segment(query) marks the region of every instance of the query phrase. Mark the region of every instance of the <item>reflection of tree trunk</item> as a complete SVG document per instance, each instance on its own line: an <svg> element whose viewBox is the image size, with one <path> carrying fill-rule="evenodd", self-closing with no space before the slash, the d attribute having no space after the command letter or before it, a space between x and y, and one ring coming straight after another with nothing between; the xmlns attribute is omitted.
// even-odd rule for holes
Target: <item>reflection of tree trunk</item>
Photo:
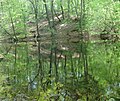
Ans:
<svg viewBox="0 0 120 101"><path fill-rule="evenodd" d="M30 73L29 70L30 72L29 67L29 55L28 50L29 52L28 47L28 43L26 41L26 47L25 45L26 49L25 48L26 52L26 74L27 80L29 76L30 77ZM29 86L27 90L29 93ZM28 80L27 82L29 82ZM31 79L32 78L30 78L30 79Z"/></svg>
<svg viewBox="0 0 120 101"><path fill-rule="evenodd" d="M86 101L89 101L88 91L88 87L87 84L89 84L88 79L88 63L87 50L87 43L83 44L85 45L84 51L83 54L84 61L83 59L84 63L84 73L86 85Z"/></svg>
<svg viewBox="0 0 120 101"><path fill-rule="evenodd" d="M49 75L51 78L52 72L52 68L53 56L53 49L51 49L50 58L50 66Z"/></svg>
<svg viewBox="0 0 120 101"><path fill-rule="evenodd" d="M66 84L67 78L67 67L66 69L67 65L67 56L65 54L64 63L64 76L65 74L64 79L65 81L64 82L66 86L67 82ZM67 94L67 90L65 90L64 99L66 99Z"/></svg>
<svg viewBox="0 0 120 101"><path fill-rule="evenodd" d="M38 66L40 75L41 83L42 84L43 75L42 74L42 66L41 57L41 53L40 48L41 46L39 41L38 44Z"/></svg>
<svg viewBox="0 0 120 101"><path fill-rule="evenodd" d="M87 87L88 81L88 63L87 50L87 43L82 43L82 58L84 70L85 82L86 86L85 90L86 88L86 101L89 101L88 92L88 85Z"/></svg>
<svg viewBox="0 0 120 101"><path fill-rule="evenodd" d="M65 83L66 81L67 71L66 70L67 58L65 54L64 65L64 69L65 79Z"/></svg>
<svg viewBox="0 0 120 101"><path fill-rule="evenodd" d="M15 43L15 53L13 54L15 54L14 67L14 75L16 76L16 69L17 57L17 43ZM16 79L17 79L15 76L14 81L14 83L16 83Z"/></svg>
<svg viewBox="0 0 120 101"><path fill-rule="evenodd" d="M55 61L54 59L55 69L56 79L56 83L58 80L58 71L57 58L57 50L55 48Z"/></svg>
<svg viewBox="0 0 120 101"><path fill-rule="evenodd" d="M70 59L71 57L71 72L74 77L75 74L74 73L73 62L72 53Z"/></svg>

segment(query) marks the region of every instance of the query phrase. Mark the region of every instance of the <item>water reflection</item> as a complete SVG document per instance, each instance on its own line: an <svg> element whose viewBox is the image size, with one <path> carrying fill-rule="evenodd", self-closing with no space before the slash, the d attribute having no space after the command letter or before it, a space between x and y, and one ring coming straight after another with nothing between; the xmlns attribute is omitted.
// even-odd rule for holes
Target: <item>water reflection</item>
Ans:
<svg viewBox="0 0 120 101"><path fill-rule="evenodd" d="M56 42L53 46L52 42L43 42L39 41L40 42L27 42L11 43L13 44L8 43L4 43L0 44L1 45L0 54L0 66L4 74L8 76L6 79L8 84L13 86L15 92L21 92L23 93L22 89L25 89L25 92L28 92L36 90L40 91L39 90L40 86L42 87L45 92L51 85L51 89L56 84L60 83L61 85L57 85L57 90L60 86L61 90L58 93L58 95L63 97L60 99L65 99L68 97L75 100L76 101L81 98L84 99L93 99L97 101L103 96L98 94L101 93L103 88L99 85L98 81L105 82L109 82L110 78L117 78L111 74L113 74L112 70L117 71L113 73L116 75L120 75L118 74L117 74L119 66L119 62L118 61L120 56L118 48L115 47L116 44L118 45L120 43L113 44L106 44L108 43L103 44L86 42L87 41L80 41L77 43L58 43ZM106 91L108 94L108 91L110 92L110 89ZM104 81L104 80L108 80L109 81ZM112 60L114 57L114 61ZM115 67L116 65L116 68L112 68ZM18 86L15 85L20 85ZM22 88L21 90L19 89Z"/></svg>

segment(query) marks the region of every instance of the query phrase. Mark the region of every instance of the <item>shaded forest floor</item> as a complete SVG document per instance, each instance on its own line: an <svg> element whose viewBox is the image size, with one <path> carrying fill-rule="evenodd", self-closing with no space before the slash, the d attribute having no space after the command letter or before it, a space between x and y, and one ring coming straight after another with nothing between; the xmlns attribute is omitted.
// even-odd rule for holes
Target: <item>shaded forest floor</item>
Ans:
<svg viewBox="0 0 120 101"><path fill-rule="evenodd" d="M50 50L53 40L55 45L57 52L58 50L58 57L62 57L60 54L61 51L72 51L73 53L73 57L79 57L78 54L79 47L78 47L81 42L82 41L86 43L87 43L91 42L100 45L98 44L103 44L107 42L111 44L117 42L115 41L120 41L120 35L113 32L115 31L111 30L106 35L105 29L104 31L100 30L93 30L91 31L86 29L81 31L79 28L79 19L75 17L71 17L70 20L66 21L61 21L61 15L59 16L54 18L54 23L55 27L54 30L54 34L52 37L51 32L51 31L47 20L45 19L40 20L38 24L39 30L39 37L37 34L37 30L36 23L33 21L29 21L25 24L28 26L27 29L27 35L23 37L22 33L18 33L20 34L16 37L18 38L17 42L29 42L31 45L31 49L33 54L37 53L37 43L40 42L41 46L41 53L44 57L48 56L46 57L50 56ZM0 40L3 42L14 43L12 42L17 41L11 38L7 38ZM92 33L94 32L95 34Z"/></svg>

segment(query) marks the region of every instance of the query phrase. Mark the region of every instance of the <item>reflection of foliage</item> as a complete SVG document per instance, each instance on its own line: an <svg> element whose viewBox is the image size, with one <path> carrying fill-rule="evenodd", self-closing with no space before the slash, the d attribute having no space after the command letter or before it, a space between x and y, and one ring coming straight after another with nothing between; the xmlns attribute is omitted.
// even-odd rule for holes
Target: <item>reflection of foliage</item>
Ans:
<svg viewBox="0 0 120 101"><path fill-rule="evenodd" d="M0 100L9 99L9 101L12 97L11 92L11 86L8 85L6 77L0 74Z"/></svg>
<svg viewBox="0 0 120 101"><path fill-rule="evenodd" d="M71 99L72 99L76 101L79 99L84 100L86 99L86 96L88 96L89 100L92 101L92 100L97 101L103 96L101 95L104 95L103 91L104 93L104 91L101 85L99 85L98 81L95 80L93 76L92 78L92 75L88 75L88 81L86 81L86 80L83 76L78 79L78 80L74 78L66 80L66 83L64 87L64 92L66 92L66 96L67 96Z"/></svg>

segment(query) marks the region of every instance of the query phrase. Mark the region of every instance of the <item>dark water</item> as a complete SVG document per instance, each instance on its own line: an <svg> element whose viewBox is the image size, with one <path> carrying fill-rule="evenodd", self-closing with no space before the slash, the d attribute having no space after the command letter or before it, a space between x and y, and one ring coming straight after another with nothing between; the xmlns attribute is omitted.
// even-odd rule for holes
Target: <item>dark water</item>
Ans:
<svg viewBox="0 0 120 101"><path fill-rule="evenodd" d="M110 95L117 92L115 89L118 89L119 85L119 80L120 73L119 75L120 65L120 52L119 54L120 47L120 43L118 42L114 42L116 43L106 41L90 42L86 41L72 42L64 42L58 41L60 42L46 41L40 42L34 41L36 42L29 42L7 43L0 43L0 68L1 72L5 77L5 85L10 86L12 87L12 91L16 92L16 94L12 96L17 97L17 93L20 94L25 94L29 96L29 92L39 91L40 86L44 91L56 87L56 83L58 88L59 89L55 91L58 91L58 96L62 96L58 98L61 101L65 101L65 100L67 96L70 101L76 101L81 98L84 101L91 101L91 99L95 101L98 101L98 99L104 99L100 101L104 100L106 95ZM55 100L53 91L53 94L50 94ZM118 97L118 94L114 95Z"/></svg>

